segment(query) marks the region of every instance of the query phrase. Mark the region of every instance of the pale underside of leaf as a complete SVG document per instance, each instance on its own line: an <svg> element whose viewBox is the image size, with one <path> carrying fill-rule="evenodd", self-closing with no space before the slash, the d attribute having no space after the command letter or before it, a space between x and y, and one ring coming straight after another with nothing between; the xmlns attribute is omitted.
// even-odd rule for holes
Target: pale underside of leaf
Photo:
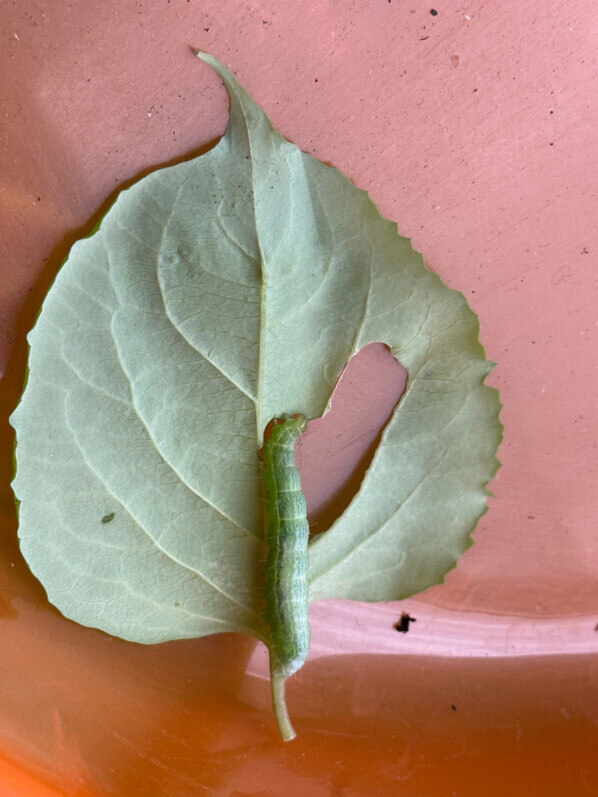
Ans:
<svg viewBox="0 0 598 797"><path fill-rule="evenodd" d="M371 341L383 341L409 372L409 383L359 491L342 517L310 546L310 599L394 600L437 584L462 553L487 500L485 487L497 468L495 453L500 437L498 393L482 383L490 368L478 339L478 322L462 295L447 288L388 220L382 219L369 197L338 172L302 152L274 130L265 114L215 58L202 55L218 72L231 96L230 126L217 146L199 158L155 172L122 193L93 236L75 245L45 301L30 341L29 381L13 420L18 439L15 493L20 501L20 535L23 552L53 601L70 618L143 643L238 629L267 639L262 607L263 532L258 459L264 426L271 417L300 412L313 419L325 413L340 371L352 355Z"/></svg>

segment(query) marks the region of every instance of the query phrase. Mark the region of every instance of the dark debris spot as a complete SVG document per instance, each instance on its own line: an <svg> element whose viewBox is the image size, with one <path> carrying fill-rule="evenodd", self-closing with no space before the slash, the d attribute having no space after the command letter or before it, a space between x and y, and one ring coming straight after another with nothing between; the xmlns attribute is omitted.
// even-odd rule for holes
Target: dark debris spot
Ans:
<svg viewBox="0 0 598 797"><path fill-rule="evenodd" d="M399 632L403 633L407 633L409 630L410 623L416 622L416 618L410 616L408 612L402 612L400 619L392 627Z"/></svg>
<svg viewBox="0 0 598 797"><path fill-rule="evenodd" d="M457 709L456 705L452 704L451 705L451 710L456 711L457 711Z"/></svg>
<svg viewBox="0 0 598 797"><path fill-rule="evenodd" d="M101 518L101 523L104 524L110 523L114 518L115 517L115 513L113 512L106 515Z"/></svg>
<svg viewBox="0 0 598 797"><path fill-rule="evenodd" d="M431 10L430 8L430 13L432 16L436 16L438 15L438 11L436 9L432 8Z"/></svg>

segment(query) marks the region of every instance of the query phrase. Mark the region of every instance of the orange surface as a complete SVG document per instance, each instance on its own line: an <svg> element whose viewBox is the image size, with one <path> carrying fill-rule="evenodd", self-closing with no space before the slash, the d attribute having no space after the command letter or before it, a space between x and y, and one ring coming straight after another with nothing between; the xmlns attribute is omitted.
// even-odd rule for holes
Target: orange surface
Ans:
<svg viewBox="0 0 598 797"><path fill-rule="evenodd" d="M446 0L436 6L383 0L368 3L183 0L20 2L1 5L0 240L0 347L2 424L0 582L0 795L291 795L598 795L596 670L598 658L597 432L596 205L595 4L589 0L465 2ZM474 545L443 584L399 606L323 605L314 607L314 656L289 685L289 705L300 738L285 747L276 737L261 655L250 639L231 635L149 648L129 644L65 621L50 605L19 554L11 491L12 435L6 419L18 400L27 362L25 336L71 243L91 229L118 190L152 168L196 153L221 134L226 123L226 96L215 75L190 55L190 44L224 59L284 134L364 187L447 283L465 293L481 319L483 343L498 365L490 380L502 390L506 435L490 511L480 524ZM351 496L381 425L401 392L402 376L381 347L374 347L348 369L331 418L311 426L300 453L312 519L325 528ZM405 609L418 619L407 635L397 634L391 623Z"/></svg>

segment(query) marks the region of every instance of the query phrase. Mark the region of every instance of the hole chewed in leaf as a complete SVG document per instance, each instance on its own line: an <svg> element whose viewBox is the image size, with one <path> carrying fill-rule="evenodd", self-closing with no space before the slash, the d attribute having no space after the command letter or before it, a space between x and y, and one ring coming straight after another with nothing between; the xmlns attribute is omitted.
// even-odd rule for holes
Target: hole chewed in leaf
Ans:
<svg viewBox="0 0 598 797"><path fill-rule="evenodd" d="M404 391L408 373L392 356L387 346L381 343L372 343L360 350L349 362L343 371L336 386L330 410L326 415L309 423L307 431L300 439L297 446L297 461L302 475L302 488L306 497L311 531L316 534L326 531L343 512L357 492L379 444L383 431Z"/></svg>

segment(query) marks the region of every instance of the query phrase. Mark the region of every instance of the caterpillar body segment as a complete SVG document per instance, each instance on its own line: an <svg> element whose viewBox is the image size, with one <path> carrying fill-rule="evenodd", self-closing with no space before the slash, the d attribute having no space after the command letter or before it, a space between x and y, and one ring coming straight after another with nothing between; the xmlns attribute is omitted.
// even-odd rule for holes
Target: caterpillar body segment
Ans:
<svg viewBox="0 0 598 797"><path fill-rule="evenodd" d="M310 634L308 615L308 582L307 578L309 530L306 512L306 502L301 487L300 475L295 463L295 443L307 426L307 419L301 415L275 419L269 439L264 444L263 454L265 483L269 521L266 533L267 554L265 565L265 584L266 616L271 630L270 663L274 712L283 738L286 742L296 736L290 721L286 706L284 684L286 679L303 666L309 652Z"/></svg>

